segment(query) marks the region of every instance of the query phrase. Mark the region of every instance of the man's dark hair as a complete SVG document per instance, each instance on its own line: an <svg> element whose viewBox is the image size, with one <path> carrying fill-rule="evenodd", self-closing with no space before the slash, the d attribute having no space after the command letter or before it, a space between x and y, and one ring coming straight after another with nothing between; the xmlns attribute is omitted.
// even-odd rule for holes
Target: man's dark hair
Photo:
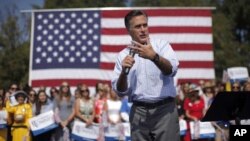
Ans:
<svg viewBox="0 0 250 141"><path fill-rule="evenodd" d="M144 15L147 19L148 17L148 15L144 12L140 10L133 10L131 11L126 15L124 19L126 28L128 31L130 27L130 23L129 23L132 18L134 17Z"/></svg>

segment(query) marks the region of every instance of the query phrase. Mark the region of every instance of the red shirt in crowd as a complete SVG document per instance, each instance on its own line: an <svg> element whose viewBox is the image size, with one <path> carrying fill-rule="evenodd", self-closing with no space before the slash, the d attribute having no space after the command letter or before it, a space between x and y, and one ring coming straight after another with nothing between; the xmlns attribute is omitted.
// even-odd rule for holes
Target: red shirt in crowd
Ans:
<svg viewBox="0 0 250 141"><path fill-rule="evenodd" d="M188 110L190 115L195 117L200 120L203 116L203 110L205 106L203 98L200 97L200 101L199 99L198 102L191 102L189 98L186 98L184 101L184 110Z"/></svg>
<svg viewBox="0 0 250 141"><path fill-rule="evenodd" d="M96 117L95 118L95 122L100 123L101 121L101 116L103 112L104 102L105 104L106 99L99 99L95 101L95 111Z"/></svg>

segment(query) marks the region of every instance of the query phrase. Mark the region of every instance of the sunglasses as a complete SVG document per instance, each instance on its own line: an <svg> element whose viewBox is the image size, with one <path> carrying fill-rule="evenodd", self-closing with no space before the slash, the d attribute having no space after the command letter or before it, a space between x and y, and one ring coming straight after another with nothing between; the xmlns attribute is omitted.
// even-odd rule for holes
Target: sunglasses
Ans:
<svg viewBox="0 0 250 141"><path fill-rule="evenodd" d="M105 90L103 89L98 89L98 90L103 92Z"/></svg>
<svg viewBox="0 0 250 141"><path fill-rule="evenodd" d="M16 90L17 88L16 87L12 87L11 90Z"/></svg>
<svg viewBox="0 0 250 141"><path fill-rule="evenodd" d="M35 94L29 94L30 98L31 97L35 96Z"/></svg>
<svg viewBox="0 0 250 141"><path fill-rule="evenodd" d="M81 90L81 92L88 92L88 90Z"/></svg>

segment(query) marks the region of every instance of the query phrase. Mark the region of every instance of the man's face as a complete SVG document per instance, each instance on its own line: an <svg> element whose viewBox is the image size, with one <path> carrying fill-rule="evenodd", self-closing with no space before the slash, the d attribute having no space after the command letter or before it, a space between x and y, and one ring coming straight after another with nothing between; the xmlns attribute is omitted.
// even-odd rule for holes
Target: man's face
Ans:
<svg viewBox="0 0 250 141"><path fill-rule="evenodd" d="M131 34L132 39L142 44L146 43L149 35L148 28L147 18L143 15L141 15L139 16L134 17L130 20L129 25L130 23L129 31L130 36Z"/></svg>

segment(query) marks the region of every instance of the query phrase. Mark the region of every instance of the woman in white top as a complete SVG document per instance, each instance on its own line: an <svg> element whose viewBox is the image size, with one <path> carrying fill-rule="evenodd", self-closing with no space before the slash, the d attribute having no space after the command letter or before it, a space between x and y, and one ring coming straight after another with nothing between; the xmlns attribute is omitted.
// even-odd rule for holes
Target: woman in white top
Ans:
<svg viewBox="0 0 250 141"><path fill-rule="evenodd" d="M114 91L111 91L110 94L110 96L105 105L106 107L108 118L108 122L112 124L116 124L120 122L121 122L120 111L122 103L120 99Z"/></svg>
<svg viewBox="0 0 250 141"><path fill-rule="evenodd" d="M107 114L107 119L108 123L112 124L111 125L110 127L116 128L116 129L118 132L118 139L121 140L125 140L125 134L123 124L121 122L121 117L120 112L122 104L121 100L120 99L116 93L112 90L111 90L109 98L106 102L104 106L105 110Z"/></svg>

